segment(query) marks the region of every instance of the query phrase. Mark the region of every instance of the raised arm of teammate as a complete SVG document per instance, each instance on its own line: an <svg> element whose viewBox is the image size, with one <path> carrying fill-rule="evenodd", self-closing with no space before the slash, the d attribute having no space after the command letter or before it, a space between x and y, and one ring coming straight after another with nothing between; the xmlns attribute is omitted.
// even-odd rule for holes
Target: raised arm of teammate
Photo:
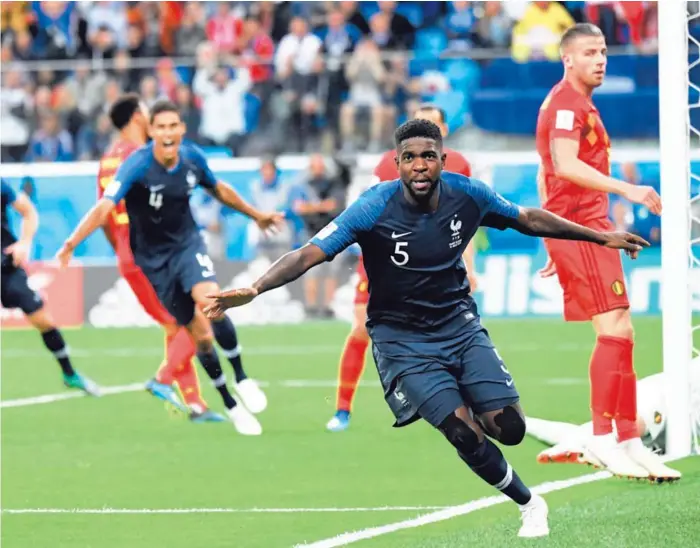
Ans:
<svg viewBox="0 0 700 548"><path fill-rule="evenodd" d="M26 262L29 254L34 236L38 228L39 223L38 216L36 209L27 195L22 192L18 192L11 203L12 207L19 213L22 218L20 238L15 242L9 245L5 251L8 255L12 255L14 266L20 266Z"/></svg>

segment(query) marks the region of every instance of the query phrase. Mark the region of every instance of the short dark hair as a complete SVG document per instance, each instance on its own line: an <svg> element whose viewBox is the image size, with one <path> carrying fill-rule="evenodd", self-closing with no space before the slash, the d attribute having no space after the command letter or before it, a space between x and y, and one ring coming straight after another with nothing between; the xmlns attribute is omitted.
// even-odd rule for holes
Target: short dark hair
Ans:
<svg viewBox="0 0 700 548"><path fill-rule="evenodd" d="M438 106L430 103L421 104L417 109L416 112L420 112L435 111L440 115L440 119L441 123L445 123L446 119L446 114L445 110Z"/></svg>
<svg viewBox="0 0 700 548"><path fill-rule="evenodd" d="M179 108L173 102L168 99L157 99L151 108L150 117L150 121L152 125L155 119L158 114L165 112L173 112L180 115Z"/></svg>
<svg viewBox="0 0 700 548"><path fill-rule="evenodd" d="M566 30L561 38L560 47L564 47L577 38L583 36L591 37L596 36L604 36L600 28L594 24L588 23L577 23Z"/></svg>
<svg viewBox="0 0 700 548"><path fill-rule="evenodd" d="M435 123L422 119L414 119L406 122L397 128L394 135L395 143L397 147L404 141L413 138L426 138L434 140L441 146L442 144L442 137L440 129Z"/></svg>
<svg viewBox="0 0 700 548"><path fill-rule="evenodd" d="M109 117L113 125L117 130L121 130L128 125L135 113L140 110L140 97L135 93L129 93L119 97L112 106L109 111Z"/></svg>

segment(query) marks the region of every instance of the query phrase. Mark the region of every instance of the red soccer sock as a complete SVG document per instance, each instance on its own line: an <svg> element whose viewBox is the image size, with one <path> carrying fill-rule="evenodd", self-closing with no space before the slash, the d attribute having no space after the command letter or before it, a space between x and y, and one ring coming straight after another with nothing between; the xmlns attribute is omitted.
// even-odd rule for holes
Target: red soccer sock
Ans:
<svg viewBox="0 0 700 548"><path fill-rule="evenodd" d="M364 368L365 358L365 353L369 343L367 340L360 339L356 338L351 335L347 338L341 358L339 372L339 382L337 392L337 409L350 412L352 407L352 403Z"/></svg>
<svg viewBox="0 0 700 548"><path fill-rule="evenodd" d="M188 362L184 362L176 372L175 381L177 384L184 402L189 407L197 406L202 411L208 408L206 401L202 397L199 381L195 366L191 358Z"/></svg>
<svg viewBox="0 0 700 548"><path fill-rule="evenodd" d="M617 410L621 376L620 369L629 341L620 338L605 336L599 336L590 361L589 370L592 419L594 435L603 435L612 433L612 422Z"/></svg>
<svg viewBox="0 0 700 548"><path fill-rule="evenodd" d="M633 362L633 358L634 342L627 339L621 339L625 341L625 350L620 365L620 371L621 375L615 419L618 441L620 442L639 437L637 426L637 380Z"/></svg>
<svg viewBox="0 0 700 548"><path fill-rule="evenodd" d="M188 331L184 328L179 328L174 335L166 335L166 355L165 360L161 365L156 375L156 381L171 385L175 380L178 370L182 365L191 361L195 353L194 343Z"/></svg>

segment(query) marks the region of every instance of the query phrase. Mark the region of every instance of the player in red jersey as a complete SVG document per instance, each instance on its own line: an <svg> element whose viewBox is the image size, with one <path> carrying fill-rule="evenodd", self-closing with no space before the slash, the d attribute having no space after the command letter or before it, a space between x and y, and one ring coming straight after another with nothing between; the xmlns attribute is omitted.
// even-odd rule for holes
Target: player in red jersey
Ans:
<svg viewBox="0 0 700 548"><path fill-rule="evenodd" d="M591 405L594 436L584 455L589 461L603 464L615 475L676 480L680 474L664 465L661 460L642 444L636 426L636 377L633 365L634 334L623 272L619 252L581 242L565 242L548 239L544 242L550 258L540 274L547 276L557 274L564 293L564 316L566 321L591 321L598 338L590 361ZM612 192L638 204L644 204L655 215L661 214L661 199L652 187L632 185L610 177L610 141L599 114L591 99L592 91L603 83L607 61L605 40L599 28L590 24L578 24L565 31L561 41L561 53L565 70L564 79L553 88L541 106L537 124L536 143L541 162L538 186L544 209L598 231L614 230L608 215L609 207L608 194Z"/></svg>
<svg viewBox="0 0 700 548"><path fill-rule="evenodd" d="M223 421L223 417L209 410L202 397L195 367L192 360L195 354L194 342L185 328L180 328L159 300L153 288L139 267L135 264L129 241L129 221L124 202L118 204L103 227L105 235L115 251L120 273L127 282L146 312L164 328L166 336L166 356L154 379L146 384L146 389L155 396L188 413L191 420L196 422ZM131 153L145 144L147 139L148 113L136 94L127 94L115 102L110 111L110 119L120 134L101 158L98 175L97 198L100 199L122 163ZM184 406L172 388L173 383L177 385L184 401Z"/></svg>
<svg viewBox="0 0 700 548"><path fill-rule="evenodd" d="M369 344L369 338L365 325L367 318L367 307L369 296L368 280L361 257L357 269L359 277L354 298L354 316L351 331L345 343L341 357L339 368L336 407L336 412L327 425L327 430L335 432L348 429L353 400L364 369L366 351ZM382 181L394 180L399 177L395 150L390 150L384 154L374 171L370 187ZM468 161L458 152L445 147L444 151L447 156L444 170L471 177L471 167ZM416 112L414 118L428 120L439 126L443 137L447 136L448 131L443 110L431 105L422 105ZM474 253L473 242L470 242L464 254L471 291L477 290L477 281L474 275Z"/></svg>

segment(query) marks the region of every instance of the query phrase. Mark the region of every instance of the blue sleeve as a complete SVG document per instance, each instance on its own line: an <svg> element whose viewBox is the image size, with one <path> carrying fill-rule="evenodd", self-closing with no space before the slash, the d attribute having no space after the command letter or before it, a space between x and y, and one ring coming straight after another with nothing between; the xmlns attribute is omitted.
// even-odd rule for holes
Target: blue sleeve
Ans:
<svg viewBox="0 0 700 548"><path fill-rule="evenodd" d="M17 194L13 188L3 180L1 183L1 189L2 197L6 199L6 203L9 205L13 204L17 198Z"/></svg>
<svg viewBox="0 0 700 548"><path fill-rule="evenodd" d="M127 194L131 188L143 175L148 166L147 157L148 152L144 153L140 150L131 154L120 166L113 180L107 187L104 192L104 197L111 200L115 203L119 203Z"/></svg>
<svg viewBox="0 0 700 548"><path fill-rule="evenodd" d="M199 182L199 185L208 190L214 190L216 187L218 179L209 166L204 151L194 144L188 144L187 146L196 164L201 169L202 177Z"/></svg>
<svg viewBox="0 0 700 548"><path fill-rule="evenodd" d="M510 219L514 219L518 217L520 212L520 207L512 202L506 199L481 181L462 177L470 182L467 189L469 195L475 200L480 210L482 218L488 215Z"/></svg>
<svg viewBox="0 0 700 548"><path fill-rule="evenodd" d="M386 203L379 191L379 185L371 188L364 193L348 208L312 238L309 242L320 248L326 255L328 261L357 241L362 234L370 231L381 214Z"/></svg>

